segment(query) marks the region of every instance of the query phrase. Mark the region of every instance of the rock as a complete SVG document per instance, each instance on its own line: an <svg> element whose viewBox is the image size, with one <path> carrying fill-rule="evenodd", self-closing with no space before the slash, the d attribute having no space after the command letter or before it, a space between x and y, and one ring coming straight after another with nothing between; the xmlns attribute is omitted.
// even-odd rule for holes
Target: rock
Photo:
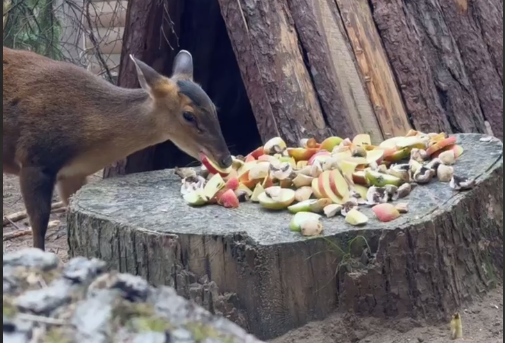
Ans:
<svg viewBox="0 0 505 343"><path fill-rule="evenodd" d="M53 260L55 255L45 252L28 249L4 255L4 290L4 305L3 337L5 343L32 343L33 337L40 336L36 342L94 343L124 342L139 343L262 343L235 324L221 317L214 316L202 308L177 295L174 289L167 287L156 288L149 285L143 278L113 271L104 273L105 263L97 259L73 258L64 268L57 268L59 260ZM48 284L36 281L43 277L48 278L52 279Z"/></svg>
<svg viewBox="0 0 505 343"><path fill-rule="evenodd" d="M30 268L34 268L39 269L43 271L48 271L57 268L59 261L57 255L49 253L46 253L38 249L34 248L26 248L28 249L20 250L3 256L3 263L4 269L6 266L13 267L22 266Z"/></svg>

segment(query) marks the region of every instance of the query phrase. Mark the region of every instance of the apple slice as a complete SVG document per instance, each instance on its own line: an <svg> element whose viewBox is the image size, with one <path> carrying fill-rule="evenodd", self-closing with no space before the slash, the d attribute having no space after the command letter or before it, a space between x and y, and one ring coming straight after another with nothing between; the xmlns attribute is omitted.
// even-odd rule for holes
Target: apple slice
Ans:
<svg viewBox="0 0 505 343"><path fill-rule="evenodd" d="M355 185L359 185L368 186L368 182L366 176L365 170L361 170L359 171L355 171L352 175L353 181Z"/></svg>
<svg viewBox="0 0 505 343"><path fill-rule="evenodd" d="M225 186L226 189L236 190L239 186L240 184L238 178L234 177L235 178L231 178L226 181Z"/></svg>
<svg viewBox="0 0 505 343"><path fill-rule="evenodd" d="M256 157L255 159L252 155L248 154L250 155L247 155L244 161L246 163L254 161L256 161Z"/></svg>
<svg viewBox="0 0 505 343"><path fill-rule="evenodd" d="M327 151L323 150L324 151L320 151L313 155L309 160L308 165L310 165L314 164L315 161L317 161L322 164L325 160L331 157L331 153Z"/></svg>
<svg viewBox="0 0 505 343"><path fill-rule="evenodd" d="M258 183L255 187L253 192L251 196L251 201L254 202L259 202L258 198L260 194L264 192L264 189L262 185Z"/></svg>
<svg viewBox="0 0 505 343"><path fill-rule="evenodd" d="M203 189L203 193L207 199L211 199L215 196L218 191L222 189L225 185L225 181L223 179L219 174L214 174L206 184Z"/></svg>
<svg viewBox="0 0 505 343"><path fill-rule="evenodd" d="M389 151L388 153L384 155L384 159L385 161L394 162L398 162L409 158L410 154L411 148L403 148L405 149L400 149L393 152Z"/></svg>
<svg viewBox="0 0 505 343"><path fill-rule="evenodd" d="M321 193L321 192L319 188L319 180L318 178L314 178L311 183L311 186L315 197L319 199L326 197Z"/></svg>
<svg viewBox="0 0 505 343"><path fill-rule="evenodd" d="M358 163L347 161L349 160L344 160L338 163L341 172L344 177L350 184L354 184L353 178L353 174L355 171L358 165Z"/></svg>
<svg viewBox="0 0 505 343"><path fill-rule="evenodd" d="M255 166L256 166L257 162L255 159L254 161L246 162L241 168L237 170L237 177L239 180Z"/></svg>
<svg viewBox="0 0 505 343"><path fill-rule="evenodd" d="M227 189L218 199L218 204L226 208L238 208L239 206L239 200L237 196L233 190L231 189Z"/></svg>
<svg viewBox="0 0 505 343"><path fill-rule="evenodd" d="M376 205L372 208L372 210L380 222L387 222L391 221L400 217L400 213L397 208L393 205L389 203L384 203Z"/></svg>
<svg viewBox="0 0 505 343"><path fill-rule="evenodd" d="M308 161L298 161L296 164L296 169L302 169L308 165Z"/></svg>
<svg viewBox="0 0 505 343"><path fill-rule="evenodd" d="M332 201L328 198L324 198L320 199L309 199L292 205L287 208L289 212L293 213L304 212L309 212L322 213L324 208L328 205L332 204Z"/></svg>
<svg viewBox="0 0 505 343"><path fill-rule="evenodd" d="M269 174L270 164L269 162L257 162L255 166L252 167L249 171L249 179L264 179Z"/></svg>
<svg viewBox="0 0 505 343"><path fill-rule="evenodd" d="M399 149L409 148L426 149L426 145L425 141L420 138L421 137L412 136L410 137L406 137L402 140L401 140L396 143L396 147Z"/></svg>
<svg viewBox="0 0 505 343"><path fill-rule="evenodd" d="M322 231L323 227L321 221L320 222L321 215L315 213L309 212L297 212L290 222L290 230L297 232L301 232L304 236L308 236L319 235Z"/></svg>
<svg viewBox="0 0 505 343"><path fill-rule="evenodd" d="M461 146L454 144L455 145L450 145L433 153L431 156L434 158L436 158L443 152L452 150L454 153L456 159L460 157L463 154L464 150Z"/></svg>
<svg viewBox="0 0 505 343"><path fill-rule="evenodd" d="M337 136L334 136L326 138L322 143L321 142L320 148L329 152L332 152L334 148L340 144L343 140L343 139Z"/></svg>
<svg viewBox="0 0 505 343"><path fill-rule="evenodd" d="M370 135L366 134L359 134L355 136L352 142L354 145L361 146L371 145L371 139Z"/></svg>
<svg viewBox="0 0 505 343"><path fill-rule="evenodd" d="M357 184L353 186L355 191L360 195L361 199L365 199L364 200L367 198L368 188L362 185Z"/></svg>
<svg viewBox="0 0 505 343"><path fill-rule="evenodd" d="M396 144L401 141L405 139L407 137L393 137L386 140L379 144L379 147L382 148L396 148Z"/></svg>
<svg viewBox="0 0 505 343"><path fill-rule="evenodd" d="M264 208L272 210L281 210L285 209L292 204L295 199L295 191L291 189L281 189L279 193L274 195L275 201L272 197L268 195L266 190L258 196L258 201Z"/></svg>
<svg viewBox="0 0 505 343"><path fill-rule="evenodd" d="M382 149L375 149L377 150L373 150L367 151L367 155L366 157L368 164L374 163L381 164L382 160L384 156L384 152L386 152Z"/></svg>
<svg viewBox="0 0 505 343"><path fill-rule="evenodd" d="M331 188L338 197L344 200L348 198L349 194L349 185L339 170L331 170L329 174L329 179Z"/></svg>
<svg viewBox="0 0 505 343"><path fill-rule="evenodd" d="M312 156L316 154L319 150L315 148L287 148L288 156L289 156L293 158L298 162L299 161L308 161Z"/></svg>
<svg viewBox="0 0 505 343"><path fill-rule="evenodd" d="M432 155L436 152L442 149L455 144L457 140L456 136L453 136L446 138L430 146L426 151L427 154L431 156Z"/></svg>
<svg viewBox="0 0 505 343"><path fill-rule="evenodd" d="M399 187L403 182L401 179L395 176L387 174L383 174L372 170L370 169L366 169L365 171L365 175L368 182L370 184L377 187L384 187L387 185L393 185Z"/></svg>
<svg viewBox="0 0 505 343"><path fill-rule="evenodd" d="M192 206L202 206L208 203L209 199L209 198L206 197L204 193L201 189L198 189L184 195L183 197L186 202L187 203Z"/></svg>
<svg viewBox="0 0 505 343"><path fill-rule="evenodd" d="M332 202L337 204L341 204L343 203L343 199L339 198L336 193L336 186L334 187L335 189L333 189L332 185L332 181L330 181L330 176L333 171L337 171L340 175L341 178L344 179L343 178L338 170L333 170L331 171L325 171L320 175L318 179L319 181L319 189L324 198L328 198L332 200ZM335 178L333 175L332 180ZM345 183L347 187L347 183Z"/></svg>
<svg viewBox="0 0 505 343"><path fill-rule="evenodd" d="M368 217L357 209L353 208L346 214L345 219L346 222L354 226L357 226L365 224L368 222Z"/></svg>
<svg viewBox="0 0 505 343"><path fill-rule="evenodd" d="M216 164L213 163L206 155L202 154L201 155L201 159L202 163L210 173L215 174L219 174L222 176L227 176L233 169L232 165L231 165L227 168L221 168Z"/></svg>

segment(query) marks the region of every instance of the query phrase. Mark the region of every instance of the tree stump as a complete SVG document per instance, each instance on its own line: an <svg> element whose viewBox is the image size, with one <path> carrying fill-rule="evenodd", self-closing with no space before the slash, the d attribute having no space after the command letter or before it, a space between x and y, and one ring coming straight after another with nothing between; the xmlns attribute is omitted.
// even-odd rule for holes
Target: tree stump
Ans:
<svg viewBox="0 0 505 343"><path fill-rule="evenodd" d="M391 223L379 223L368 208L362 209L371 219L365 227L353 227L345 223L343 217L323 219L325 239L307 240L289 230L288 225L292 215L286 212L267 212L255 204L244 203L235 210L214 206L192 208L186 205L180 195L180 179L170 170L143 173L110 179L86 186L78 192L71 202L68 219L69 255L95 257L105 260L110 268L142 276L154 285L164 284L175 288L179 294L192 299L212 312L224 315L261 339L270 339L313 320L322 319L335 310L380 317L416 317L431 322L448 319L452 311L474 299L494 286L503 273L503 145L499 140L481 141L481 134L459 134L458 139L465 151L454 167L457 174L476 179L477 185L470 191L455 193L447 183L435 181L428 185L416 187L406 200L409 204L409 212Z"/></svg>

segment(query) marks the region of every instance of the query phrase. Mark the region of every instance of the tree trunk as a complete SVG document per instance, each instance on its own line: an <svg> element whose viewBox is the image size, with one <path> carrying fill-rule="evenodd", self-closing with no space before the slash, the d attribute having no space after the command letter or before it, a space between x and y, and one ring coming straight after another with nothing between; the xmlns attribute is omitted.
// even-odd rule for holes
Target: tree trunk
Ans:
<svg viewBox="0 0 505 343"><path fill-rule="evenodd" d="M499 44L492 41L503 37L503 27L498 28L498 14L491 12L498 0L486 0L477 6L476 2L440 0L399 0L387 1L371 0L374 11L374 18L406 103L407 110L417 130L429 132L486 132L484 116L494 125L503 120L495 115L500 109L500 97L503 98L503 86L497 83L497 53ZM474 21L482 22L489 11L491 23L484 26ZM501 138L501 124L496 135ZM477 19L471 18L470 11L475 13ZM483 33L476 31L481 25ZM485 89L490 90L490 94L485 94Z"/></svg>
<svg viewBox="0 0 505 343"><path fill-rule="evenodd" d="M501 141L481 142L478 134L458 134L458 143L466 150L454 166L457 175L476 178L477 185L470 192L454 193L447 184L436 181L424 186L418 186L407 199L410 211L393 222L380 224L374 217L370 208L361 208L370 219L364 228L349 227L341 217L323 219L324 234L329 241L320 239L307 240L289 230L288 224L292 217L287 211L271 212L261 210L257 204L245 203L233 210L215 206L193 208L186 205L179 194L180 179L170 170L132 175L125 178L110 179L89 185L77 194L69 208L68 223L69 255L102 258L113 269L142 276L155 285L163 284L172 286L184 297L191 298L214 313L222 314L261 339L267 340L281 335L310 321L323 319L335 310L379 317L415 317L432 322L446 321L455 310L494 286L503 274L503 147Z"/></svg>

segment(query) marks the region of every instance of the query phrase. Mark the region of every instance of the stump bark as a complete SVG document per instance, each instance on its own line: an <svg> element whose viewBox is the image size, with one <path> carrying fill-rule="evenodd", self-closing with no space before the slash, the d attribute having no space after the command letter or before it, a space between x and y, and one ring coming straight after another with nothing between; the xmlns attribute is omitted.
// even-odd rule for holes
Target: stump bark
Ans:
<svg viewBox="0 0 505 343"><path fill-rule="evenodd" d="M242 203L239 209L231 210L216 206L192 208L184 204L179 192L180 180L169 170L130 175L101 181L82 188L72 200L68 217L68 238L71 256L97 257L107 262L109 268L142 276L155 285L165 284L174 287L180 295L192 299L212 312L224 315L261 339L270 339L313 320L322 319L335 310L380 317L414 317L432 321L447 320L453 311L491 288L503 273L503 144L495 139L489 142L480 141L480 134L459 134L458 139L465 151L455 166L456 174L476 179L477 183L472 191L458 193L451 190L448 184L435 181L428 185L416 187L408 198L410 212L390 223L378 223L369 209L362 209L371 219L366 226L358 228L347 225L342 217L323 220L325 239L306 240L289 230L288 225L292 215L286 212L274 213L263 210L256 204Z"/></svg>

